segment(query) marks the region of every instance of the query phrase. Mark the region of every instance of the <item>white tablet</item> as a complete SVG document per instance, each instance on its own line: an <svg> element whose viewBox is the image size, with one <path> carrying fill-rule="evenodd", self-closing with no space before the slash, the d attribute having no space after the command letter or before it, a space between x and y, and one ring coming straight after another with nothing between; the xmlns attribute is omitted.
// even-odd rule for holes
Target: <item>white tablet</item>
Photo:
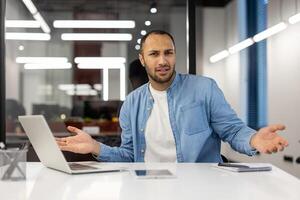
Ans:
<svg viewBox="0 0 300 200"><path fill-rule="evenodd" d="M134 170L130 172L137 178L142 179L146 179L153 178L151 179L168 178L176 178L176 177L173 173L166 169L161 169L157 170Z"/></svg>

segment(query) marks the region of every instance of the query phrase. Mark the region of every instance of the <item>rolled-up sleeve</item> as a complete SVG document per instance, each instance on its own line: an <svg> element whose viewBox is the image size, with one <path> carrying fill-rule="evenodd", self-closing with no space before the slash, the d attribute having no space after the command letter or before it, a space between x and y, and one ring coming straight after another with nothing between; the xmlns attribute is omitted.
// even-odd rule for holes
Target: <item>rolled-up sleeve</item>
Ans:
<svg viewBox="0 0 300 200"><path fill-rule="evenodd" d="M130 121L129 112L129 107L127 99L123 104L121 109L120 114L119 120L122 131L121 136L121 143L120 147L111 147L107 145L100 143L100 150L99 155L96 159L100 161L113 162L133 162L134 158L133 147L132 134Z"/></svg>
<svg viewBox="0 0 300 200"><path fill-rule="evenodd" d="M222 92L213 79L212 81L211 87L210 104L210 117L211 125L215 133L217 133L222 140L229 143L233 149L241 153L251 156L258 152L250 146L250 140L252 136L257 132L252 129L239 119L235 112L227 102Z"/></svg>

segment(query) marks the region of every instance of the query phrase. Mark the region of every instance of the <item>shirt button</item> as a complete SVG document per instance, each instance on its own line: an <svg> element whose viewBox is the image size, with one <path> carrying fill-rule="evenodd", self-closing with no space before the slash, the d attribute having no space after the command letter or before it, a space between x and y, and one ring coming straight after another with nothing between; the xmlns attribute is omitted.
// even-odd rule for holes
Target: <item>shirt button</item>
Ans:
<svg viewBox="0 0 300 200"><path fill-rule="evenodd" d="M144 153L144 149L141 149L141 152Z"/></svg>
<svg viewBox="0 0 300 200"><path fill-rule="evenodd" d="M147 110L150 110L152 108L148 107Z"/></svg>
<svg viewBox="0 0 300 200"><path fill-rule="evenodd" d="M139 130L142 132L145 130L143 128Z"/></svg>

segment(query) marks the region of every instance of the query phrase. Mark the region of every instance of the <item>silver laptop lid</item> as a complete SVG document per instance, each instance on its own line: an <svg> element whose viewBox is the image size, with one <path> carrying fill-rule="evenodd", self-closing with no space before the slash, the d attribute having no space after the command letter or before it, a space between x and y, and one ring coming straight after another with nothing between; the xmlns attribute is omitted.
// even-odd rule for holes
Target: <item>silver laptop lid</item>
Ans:
<svg viewBox="0 0 300 200"><path fill-rule="evenodd" d="M63 154L59 148L51 131L45 119L42 115L30 115L26 116L19 116L18 118L22 125L28 137L36 152L38 157L42 163L44 165L48 167L69 173L71 173L71 170Z"/></svg>

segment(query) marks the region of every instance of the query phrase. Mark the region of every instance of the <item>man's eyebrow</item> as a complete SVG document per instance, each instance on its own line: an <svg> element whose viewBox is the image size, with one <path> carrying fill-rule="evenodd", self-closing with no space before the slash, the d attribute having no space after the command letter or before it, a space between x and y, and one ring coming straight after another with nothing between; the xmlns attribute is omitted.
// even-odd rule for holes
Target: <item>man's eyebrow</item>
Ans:
<svg viewBox="0 0 300 200"><path fill-rule="evenodd" d="M159 50L149 50L146 52L150 53L155 52L159 52Z"/></svg>
<svg viewBox="0 0 300 200"><path fill-rule="evenodd" d="M151 50L146 51L148 52L159 52L159 50L153 50L155 49ZM164 49L166 50L162 50L165 51L174 51L174 49Z"/></svg>
<svg viewBox="0 0 300 200"><path fill-rule="evenodd" d="M174 49L167 49L164 51L174 51Z"/></svg>

